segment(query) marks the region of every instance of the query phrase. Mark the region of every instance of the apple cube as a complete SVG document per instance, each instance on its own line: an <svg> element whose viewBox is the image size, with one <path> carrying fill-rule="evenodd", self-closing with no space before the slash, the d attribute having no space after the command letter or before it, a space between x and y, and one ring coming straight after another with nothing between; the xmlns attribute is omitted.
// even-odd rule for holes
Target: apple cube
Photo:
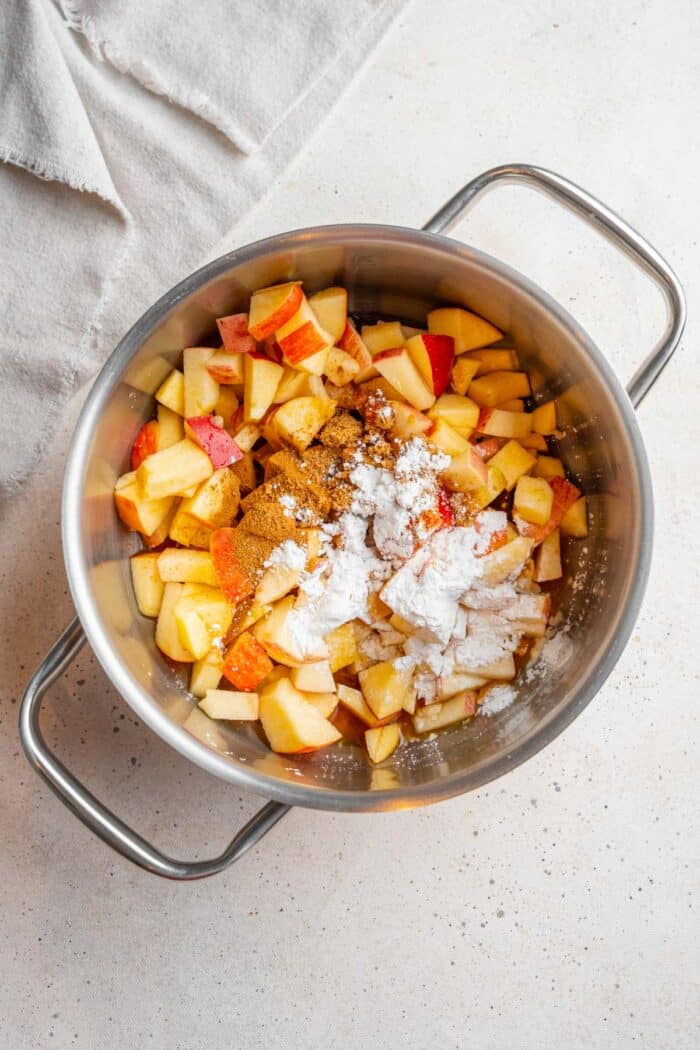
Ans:
<svg viewBox="0 0 700 1050"><path fill-rule="evenodd" d="M220 350L213 353L206 362L206 369L214 380L223 385L233 385L242 384L244 380L244 359L240 353L234 353L224 350Z"/></svg>
<svg viewBox="0 0 700 1050"><path fill-rule="evenodd" d="M182 645L191 653L195 660L203 659L210 650L212 643L212 638L205 624L194 608L187 604L183 604L182 596L175 606L174 615Z"/></svg>
<svg viewBox="0 0 700 1050"><path fill-rule="evenodd" d="M253 594L255 585L245 569L239 554L240 545L246 541L237 535L237 529L224 527L215 530L211 537L210 548L212 564L218 585L226 598L234 607L245 598Z"/></svg>
<svg viewBox="0 0 700 1050"><path fill-rule="evenodd" d="M216 323L223 343L224 349L227 353L248 353L256 350L255 340L248 332L248 316L245 312L218 318Z"/></svg>
<svg viewBox="0 0 700 1050"><path fill-rule="evenodd" d="M240 500L240 484L236 475L226 468L220 468L198 487L194 495L188 500L183 502L182 506L191 517L212 529L223 527L232 524L238 511Z"/></svg>
<svg viewBox="0 0 700 1050"><path fill-rule="evenodd" d="M565 535L575 538L583 538L588 535L587 512L586 496L582 496L568 508L561 520L561 532Z"/></svg>
<svg viewBox="0 0 700 1050"><path fill-rule="evenodd" d="M313 310L303 295L299 307L292 317L276 331L276 338L287 362L291 366L296 367L312 356L324 351L332 345L334 341L330 335L320 327Z"/></svg>
<svg viewBox="0 0 700 1050"><path fill-rule="evenodd" d="M376 717L382 719L399 712L415 690L412 684L412 671L398 671L390 659L375 664L359 673L360 686L365 700Z"/></svg>
<svg viewBox="0 0 700 1050"><path fill-rule="evenodd" d="M441 703L434 703L419 709L412 718L413 726L416 733L421 734L434 731L459 722L474 715L477 707L477 693L467 690Z"/></svg>
<svg viewBox="0 0 700 1050"><path fill-rule="evenodd" d="M489 585L494 586L503 582L509 578L517 575L522 569L532 550L532 542L526 537L520 536L480 558L479 571L481 579Z"/></svg>
<svg viewBox="0 0 700 1050"><path fill-rule="evenodd" d="M184 401L184 374L177 369L173 369L166 378L156 392L155 397L158 402L171 410L181 417L185 414Z"/></svg>
<svg viewBox="0 0 700 1050"><path fill-rule="evenodd" d="M535 567L534 580L539 583L560 579L563 575L561 558L560 537L560 529L554 529L543 541L535 553Z"/></svg>
<svg viewBox="0 0 700 1050"><path fill-rule="evenodd" d="M377 354L386 350L402 347L405 341L403 331L399 322L385 322L381 321L373 325L364 325L361 330L362 341L373 357Z"/></svg>
<svg viewBox="0 0 700 1050"><path fill-rule="evenodd" d="M548 452L548 446L545 437L536 433L532 432L525 435L521 435L518 439L521 445L525 448L539 452Z"/></svg>
<svg viewBox="0 0 700 1050"><path fill-rule="evenodd" d="M182 417L163 404L157 404L157 411L158 433L157 446L157 450L160 451L168 448L182 440L184 436L184 429Z"/></svg>
<svg viewBox="0 0 700 1050"><path fill-rule="evenodd" d="M451 371L451 383L456 393L461 396L465 395L472 380L479 370L480 362L472 360L465 356L462 356L456 361Z"/></svg>
<svg viewBox="0 0 700 1050"><path fill-rule="evenodd" d="M344 684L338 684L337 689L337 697L340 704L366 725L373 728L379 725L379 721L367 704L360 690L351 687Z"/></svg>
<svg viewBox="0 0 700 1050"><path fill-rule="evenodd" d="M459 456L471 448L469 442L456 431L443 418L437 418L426 435L427 440L441 451L453 457Z"/></svg>
<svg viewBox="0 0 700 1050"><path fill-rule="evenodd" d="M260 692L259 714L262 725L272 750L279 753L301 753L316 750L337 742L341 737L340 733L317 709L313 704L308 703L288 678L282 678L263 687Z"/></svg>
<svg viewBox="0 0 700 1050"><path fill-rule="evenodd" d="M219 647L213 646L203 658L195 661L192 665L189 684L189 691L196 697L200 698L205 696L210 689L216 689L221 681L223 660Z"/></svg>
<svg viewBox="0 0 700 1050"><path fill-rule="evenodd" d="M496 406L506 411L517 412L525 412L525 404L523 399L518 398L514 398L500 403Z"/></svg>
<svg viewBox="0 0 700 1050"><path fill-rule="evenodd" d="M471 351L468 356L469 360L479 362L478 376L497 371L517 371L520 367L518 356L516 351L512 349L482 349Z"/></svg>
<svg viewBox="0 0 700 1050"><path fill-rule="evenodd" d="M554 476L547 481L553 492L553 505L549 520L543 526L528 522L521 517L516 517L516 524L521 535L528 537L535 544L541 543L554 529L559 527L567 511L579 498L582 493L568 479L558 476Z"/></svg>
<svg viewBox="0 0 700 1050"><path fill-rule="evenodd" d="M503 473L506 488L509 492L515 485L519 478L530 471L536 462L536 457L526 450L516 440L510 440L489 461L489 466L496 467Z"/></svg>
<svg viewBox="0 0 700 1050"><path fill-rule="evenodd" d="M338 627L324 637L328 652L328 659L330 668L333 673L351 664L356 658L358 654L356 637L353 622L348 622Z"/></svg>
<svg viewBox="0 0 700 1050"><path fill-rule="evenodd" d="M348 320L342 335L338 341L338 346L352 357L358 364L359 370L355 378L355 382L361 382L378 375L372 363L372 356L355 327L352 321Z"/></svg>
<svg viewBox="0 0 700 1050"><path fill-rule="evenodd" d="M137 434L132 448L131 457L131 470L135 471L146 458L158 450L158 441L159 425L156 420L151 420L142 425Z"/></svg>
<svg viewBox="0 0 700 1050"><path fill-rule="evenodd" d="M188 436L208 455L212 465L215 470L227 467L241 459L243 454L232 437L220 426L216 424L212 416L191 417L186 420L185 429Z"/></svg>
<svg viewBox="0 0 700 1050"><path fill-rule="evenodd" d="M295 598L291 594L276 603L269 614L255 624L253 628L253 633L255 637L273 659L289 667L296 667L304 663L305 659L294 640L289 627L289 619L294 610ZM313 659L319 660L327 657L327 650L319 653L312 654Z"/></svg>
<svg viewBox="0 0 700 1050"><path fill-rule="evenodd" d="M431 419L442 418L463 437L468 438L478 421L480 413L479 406L468 397L448 393L442 395L429 410L428 415Z"/></svg>
<svg viewBox="0 0 700 1050"><path fill-rule="evenodd" d="M530 414L518 412L511 412L496 408L481 408L476 427L479 432L491 436L520 439L528 434L531 429L531 418Z"/></svg>
<svg viewBox="0 0 700 1050"><path fill-rule="evenodd" d="M443 394L449 384L451 371L454 360L454 340L449 335L437 335L425 333L416 335L408 339L405 346L427 385L437 397Z"/></svg>
<svg viewBox="0 0 700 1050"><path fill-rule="evenodd" d="M335 414L335 405L333 401L311 396L295 398L278 407L274 419L274 429L281 441L301 452L308 447L324 425Z"/></svg>
<svg viewBox="0 0 700 1050"><path fill-rule="evenodd" d="M205 698L199 702L199 707L209 717L214 719L236 721L256 721L259 716L259 698L257 693L251 692L236 692L228 690L220 690L215 688L207 691Z"/></svg>
<svg viewBox="0 0 700 1050"><path fill-rule="evenodd" d="M263 354L256 352L246 354L244 368L244 415L246 422L256 422L262 419L272 403L284 370L282 365L276 363Z"/></svg>
<svg viewBox="0 0 700 1050"><path fill-rule="evenodd" d="M476 513L489 505L505 489L505 480L503 474L498 468L487 465L487 479L485 484L475 489L469 491L469 502L472 512Z"/></svg>
<svg viewBox="0 0 700 1050"><path fill-rule="evenodd" d="M315 693L331 693L335 691L336 686L328 660L305 664L300 667L292 669L290 676L293 685L302 692Z"/></svg>
<svg viewBox="0 0 700 1050"><path fill-rule="evenodd" d="M501 371L495 371L473 380L469 388L469 397L479 405L483 407L495 407L514 398L522 398L529 397L531 393L529 378L525 372Z"/></svg>
<svg viewBox="0 0 700 1050"><path fill-rule="evenodd" d="M532 430L543 435L551 435L557 430L556 401L550 401L538 406L530 415L532 427Z"/></svg>
<svg viewBox="0 0 700 1050"><path fill-rule="evenodd" d="M145 498L137 481L137 472L129 472L118 479L115 485L114 496L115 508L122 521L130 529L139 532L148 537L155 532L171 512L173 505L173 498L169 496L153 498Z"/></svg>
<svg viewBox="0 0 700 1050"><path fill-rule="evenodd" d="M325 718L330 718L335 711L338 705L338 698L336 692L316 693L300 691L305 701L310 704Z"/></svg>
<svg viewBox="0 0 700 1050"><path fill-rule="evenodd" d="M273 334L290 320L296 313L304 298L300 282L290 282L258 290L251 296L248 329L253 338L260 341Z"/></svg>
<svg viewBox="0 0 700 1050"><path fill-rule="evenodd" d="M184 392L184 414L186 418L205 415L212 412L216 404L219 393L219 384L208 371L207 364L214 354L214 349L196 347L184 349L183 354Z"/></svg>
<svg viewBox="0 0 700 1050"><path fill-rule="evenodd" d="M302 570L278 565L272 565L266 569L255 590L255 602L261 605L272 604L285 596L298 585Z"/></svg>
<svg viewBox="0 0 700 1050"><path fill-rule="evenodd" d="M175 582L167 582L164 587L163 595L155 630L155 644L168 658L178 662L193 662L194 658L189 649L184 646L181 641L177 622L174 615L175 608L181 596L184 584Z"/></svg>
<svg viewBox="0 0 700 1050"><path fill-rule="evenodd" d="M518 479L515 489L513 511L526 521L538 525L544 525L550 519L553 503L553 492L546 479L523 476Z"/></svg>
<svg viewBox="0 0 700 1050"><path fill-rule="evenodd" d="M136 478L141 495L148 500L156 500L181 493L186 489L203 481L213 473L214 468L208 455L192 441L186 438L176 444L150 456L141 464L136 472Z"/></svg>
<svg viewBox="0 0 700 1050"><path fill-rule="evenodd" d="M196 613L214 640L223 638L230 629L234 615L234 611L219 588L208 585L196 584L185 584L175 612L176 618L180 613L190 611Z"/></svg>
<svg viewBox="0 0 700 1050"><path fill-rule="evenodd" d="M481 317L471 312L461 308L440 308L429 312L427 318L429 333L449 335L453 338L455 351L458 355L470 350L486 346L501 339L504 335L496 327Z"/></svg>
<svg viewBox="0 0 700 1050"><path fill-rule="evenodd" d="M332 337L333 343L337 343L344 333L347 320L347 291L341 287L329 287L309 297L309 304L315 315L320 327Z"/></svg>
<svg viewBox="0 0 700 1050"><path fill-rule="evenodd" d="M426 415L401 401L390 400L389 404L392 410L393 418L389 429L392 436L406 440L412 437L426 434L433 427L434 421Z"/></svg>
<svg viewBox="0 0 700 1050"><path fill-rule="evenodd" d="M257 485L257 479L253 457L249 451L245 451L241 460L228 469L228 473L238 479L241 495L249 494Z"/></svg>
<svg viewBox="0 0 700 1050"><path fill-rule="evenodd" d="M401 731L397 722L389 725L366 730L364 735L365 743L370 760L375 764L379 764L386 759L394 752L401 742Z"/></svg>
<svg viewBox="0 0 700 1050"><path fill-rule="evenodd" d="M186 510L189 500L183 500L173 517L167 534L171 540L186 547L191 547L205 550L209 549L212 533L212 529L189 515Z"/></svg>
<svg viewBox="0 0 700 1050"><path fill-rule="evenodd" d="M468 673L484 679L501 680L510 680L515 677L516 671L514 658L512 653L507 653L497 659L479 664L475 663L468 665L458 664L455 669L459 673Z"/></svg>
<svg viewBox="0 0 700 1050"><path fill-rule="evenodd" d="M466 672L454 672L449 674L440 676L438 680L437 689L439 700L449 699L459 693L478 689L486 683L489 679Z"/></svg>
<svg viewBox="0 0 700 1050"><path fill-rule="evenodd" d="M133 589L139 611L145 617L157 617L161 605L164 589L164 584L159 574L157 564L159 555L155 553L143 552L131 556L130 561L130 566Z"/></svg>
<svg viewBox="0 0 700 1050"><path fill-rule="evenodd" d="M451 491L466 492L475 491L487 485L489 474L487 466L471 445L464 452L454 457L450 465L441 475L440 479L442 484Z"/></svg>
<svg viewBox="0 0 700 1050"><path fill-rule="evenodd" d="M548 479L555 476L565 477L565 472L563 464L559 458L546 455L538 455L535 465L532 472L533 476L536 477Z"/></svg>
<svg viewBox="0 0 700 1050"><path fill-rule="evenodd" d="M205 551L192 550L168 547L158 555L158 570L162 580L166 582L188 582L206 584L210 586L215 586L217 582L210 553Z"/></svg>
<svg viewBox="0 0 700 1050"><path fill-rule="evenodd" d="M273 664L265 650L250 632L244 632L237 637L227 652L224 661L222 670L225 677L237 690L248 691L253 690L263 681L273 668Z"/></svg>
<svg viewBox="0 0 700 1050"><path fill-rule="evenodd" d="M250 451L262 435L261 428L252 422L245 424L234 432L234 438L235 443L244 454Z"/></svg>
<svg viewBox="0 0 700 1050"><path fill-rule="evenodd" d="M283 373L276 390L273 401L274 404L281 404L293 398L300 396L309 396L311 393L309 386L310 375L292 368L288 365L283 365Z"/></svg>
<svg viewBox="0 0 700 1050"><path fill-rule="evenodd" d="M324 370L330 381L339 387L343 387L352 381L358 374L360 370L360 365L348 352L333 346L328 353Z"/></svg>
<svg viewBox="0 0 700 1050"><path fill-rule="evenodd" d="M402 398L415 408L421 411L429 408L435 402L435 396L422 377L406 348L402 347L382 351L376 354L373 359L374 365L382 376L397 390Z"/></svg>
<svg viewBox="0 0 700 1050"><path fill-rule="evenodd" d="M229 637L233 638L247 630L265 616L269 614L272 609L272 605L263 605L254 601L247 601L235 609L233 623L228 633Z"/></svg>

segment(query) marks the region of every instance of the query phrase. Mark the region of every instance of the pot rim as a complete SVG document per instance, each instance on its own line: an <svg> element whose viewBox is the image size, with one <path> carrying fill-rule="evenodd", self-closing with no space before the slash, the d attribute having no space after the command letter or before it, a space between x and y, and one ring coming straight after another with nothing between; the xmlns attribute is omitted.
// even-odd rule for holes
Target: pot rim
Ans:
<svg viewBox="0 0 700 1050"><path fill-rule="evenodd" d="M648 461L633 406L606 358L576 320L544 290L513 268L489 254L446 236L401 226L382 224L336 224L299 229L268 237L232 251L200 267L161 296L124 335L97 376L83 406L69 448L63 486L61 525L65 567L72 599L91 648L114 687L136 713L158 736L200 767L238 787L287 804L336 811L373 811L416 807L439 801L479 788L519 766L553 740L581 713L609 676L622 653L635 624L645 592L650 569L653 533L653 495ZM406 239L481 263L537 300L584 346L592 366L599 372L618 408L629 440L639 480L641 517L636 569L619 622L592 672L573 693L567 705L552 712L514 749L436 782L413 786L360 791L341 790L281 781L217 754L172 720L149 697L115 653L104 630L91 594L80 529L85 467L95 426L103 407L134 353L173 307L204 284L240 264L274 251L288 251L305 243L361 241L370 234L405 243Z"/></svg>

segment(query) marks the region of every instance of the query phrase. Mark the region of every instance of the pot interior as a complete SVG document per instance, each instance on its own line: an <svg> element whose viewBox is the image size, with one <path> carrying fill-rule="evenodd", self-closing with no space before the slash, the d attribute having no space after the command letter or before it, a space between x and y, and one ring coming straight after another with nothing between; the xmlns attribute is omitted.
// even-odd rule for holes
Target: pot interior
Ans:
<svg viewBox="0 0 700 1050"><path fill-rule="evenodd" d="M213 773L276 799L325 808L370 809L421 804L476 787L513 767L560 732L597 691L614 664L632 628L646 579L651 538L651 501L646 461L631 406L606 363L582 330L540 290L490 257L444 238L392 227L330 227L280 236L224 257L186 280L155 305L126 336L96 382L76 432L66 478L63 526L68 575L78 611L97 655L112 680L141 718L183 753ZM560 424L566 432L557 451L589 499L589 537L566 543L566 582L559 591L560 623L535 663L518 675L516 702L494 716L482 716L405 747L381 767L372 768L359 746L342 745L304 757L272 755L252 727L239 729L207 719L186 691L186 677L164 659L154 645L153 622L138 615L132 591L128 558L141 544L121 526L114 511L112 493L116 477L128 470L131 445L139 426L153 413L153 393L186 346L214 343L216 316L246 309L253 289L288 279L303 279L307 293L335 283L349 289L351 311L420 324L435 305L457 304L481 313L504 331L530 373L538 400L557 397Z"/></svg>

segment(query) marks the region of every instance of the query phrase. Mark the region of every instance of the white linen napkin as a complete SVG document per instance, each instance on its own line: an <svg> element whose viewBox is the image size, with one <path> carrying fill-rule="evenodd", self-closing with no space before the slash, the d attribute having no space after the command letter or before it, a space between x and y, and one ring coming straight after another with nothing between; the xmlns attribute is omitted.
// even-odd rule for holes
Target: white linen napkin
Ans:
<svg viewBox="0 0 700 1050"><path fill-rule="evenodd" d="M404 0L238 0L234 5L221 0L148 0L62 0L59 8L47 0L6 0L0 7L0 161L0 266L0 380L4 401L0 421L0 490L6 493L22 481L55 429L58 415L77 385L95 372L124 332L160 293L191 270L261 196L320 122L401 6Z"/></svg>

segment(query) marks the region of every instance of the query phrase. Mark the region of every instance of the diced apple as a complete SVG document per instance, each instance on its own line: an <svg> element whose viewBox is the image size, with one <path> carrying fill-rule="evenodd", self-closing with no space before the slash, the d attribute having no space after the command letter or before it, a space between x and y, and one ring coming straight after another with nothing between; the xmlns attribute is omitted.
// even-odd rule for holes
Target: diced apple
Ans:
<svg viewBox="0 0 700 1050"><path fill-rule="evenodd" d="M382 351L376 354L373 359L374 365L377 369L410 405L421 411L429 408L435 402L435 396L425 382L413 361L407 349L402 347Z"/></svg>
<svg viewBox="0 0 700 1050"><path fill-rule="evenodd" d="M234 435L234 441L242 452L246 453L250 451L262 435L261 428L252 422L245 424L235 431Z"/></svg>
<svg viewBox="0 0 700 1050"><path fill-rule="evenodd" d="M316 693L326 693L335 691L335 683L328 660L318 661L318 662L305 664L300 667L292 669L290 677L292 682L297 689L303 692Z"/></svg>
<svg viewBox="0 0 700 1050"><path fill-rule="evenodd" d="M228 526L232 524L238 511L240 500L240 484L236 475L226 468L220 468L198 487L195 494L182 505L191 517L212 529Z"/></svg>
<svg viewBox="0 0 700 1050"><path fill-rule="evenodd" d="M353 622L348 622L340 626L325 636L325 641L328 651L328 657L330 668L333 673L351 664L356 658L358 653L356 637Z"/></svg>
<svg viewBox="0 0 700 1050"><path fill-rule="evenodd" d="M403 331L399 322L387 322L381 321L375 324L362 326L361 333L362 341L373 357L386 350L403 347L405 341Z"/></svg>
<svg viewBox="0 0 700 1050"><path fill-rule="evenodd" d="M306 298L302 296L298 309L288 321L276 331L276 338L287 362L293 367L297 367L311 357L327 349L333 344L334 340L319 324L313 311Z"/></svg>
<svg viewBox="0 0 700 1050"><path fill-rule="evenodd" d="M416 409L400 401L389 400L393 415L393 419L389 432L395 437L407 440L414 436L426 434L433 426L434 420Z"/></svg>
<svg viewBox="0 0 700 1050"><path fill-rule="evenodd" d="M555 401L550 401L538 406L530 415L532 430L537 433L544 435L552 435L557 429L557 424L556 405Z"/></svg>
<svg viewBox="0 0 700 1050"><path fill-rule="evenodd" d="M539 583L560 579L563 575L561 558L560 539L560 529L554 529L543 541L535 553L535 569L534 580Z"/></svg>
<svg viewBox="0 0 700 1050"><path fill-rule="evenodd" d="M245 495L251 492L257 486L257 479L253 457L250 452L246 450L241 460L228 469L230 473L238 479L241 494Z"/></svg>
<svg viewBox="0 0 700 1050"><path fill-rule="evenodd" d="M248 353L256 350L255 340L248 332L248 316L245 312L218 318L216 322L226 353Z"/></svg>
<svg viewBox="0 0 700 1050"><path fill-rule="evenodd" d="M394 752L401 742L401 731L397 722L389 725L366 730L364 736L366 748L370 759L374 764L378 764L385 760Z"/></svg>
<svg viewBox="0 0 700 1050"><path fill-rule="evenodd" d="M338 346L352 357L358 363L359 369L354 380L358 383L378 375L372 363L372 356L355 327L352 321L348 320L344 330L338 342Z"/></svg>
<svg viewBox="0 0 700 1050"><path fill-rule="evenodd" d="M255 602L261 605L272 604L285 596L298 585L301 573L300 569L290 568L279 565L272 565L265 570L255 590Z"/></svg>
<svg viewBox="0 0 700 1050"><path fill-rule="evenodd" d="M502 371L494 371L475 379L471 383L468 393L470 398L482 407L494 407L513 398L524 398L530 396L531 392L529 378L525 372Z"/></svg>
<svg viewBox="0 0 700 1050"><path fill-rule="evenodd" d="M468 356L469 360L479 362L478 376L497 371L517 371L520 367L517 351L511 349L493 348L491 349L482 349L471 351Z"/></svg>
<svg viewBox="0 0 700 1050"><path fill-rule="evenodd" d="M325 718L330 718L333 714L338 706L338 695L334 692L316 693L300 691L305 701L310 704Z"/></svg>
<svg viewBox="0 0 700 1050"><path fill-rule="evenodd" d="M316 750L337 742L341 737L340 733L317 709L313 704L308 703L287 677L281 679L261 688L259 709L260 719L271 749L279 753L301 753Z"/></svg>
<svg viewBox="0 0 700 1050"><path fill-rule="evenodd" d="M136 471L142 462L150 455L154 453L158 450L158 439L159 425L157 420L150 420L142 425L137 434L132 448L131 457L131 470Z"/></svg>
<svg viewBox="0 0 700 1050"><path fill-rule="evenodd" d="M155 397L158 402L182 417L185 413L184 400L184 376L182 372L177 369L173 369L166 378L156 392Z"/></svg>
<svg viewBox="0 0 700 1050"><path fill-rule="evenodd" d="M219 528L212 533L210 544L212 564L218 585L228 601L235 607L240 602L254 593L255 583L246 572L238 553L239 547L243 540L238 537L234 528Z"/></svg>
<svg viewBox="0 0 700 1050"><path fill-rule="evenodd" d="M523 399L517 398L513 398L511 399L500 403L495 407L497 407L505 411L518 412L525 412L525 404Z"/></svg>
<svg viewBox="0 0 700 1050"><path fill-rule="evenodd" d="M474 448L484 461L490 461L503 446L506 443L504 439L490 437L481 439L474 444Z"/></svg>
<svg viewBox="0 0 700 1050"><path fill-rule="evenodd" d="M131 472L120 477L115 484L114 497L115 507L120 518L127 527L146 536L153 534L170 514L174 502L172 496L160 496L156 498L145 498L137 481L137 472Z"/></svg>
<svg viewBox="0 0 700 1050"><path fill-rule="evenodd" d="M261 420L272 403L278 386L283 374L283 366L271 360L263 353L254 352L246 354L244 368L244 415L246 422L257 422Z"/></svg>
<svg viewBox="0 0 700 1050"><path fill-rule="evenodd" d="M477 707L477 693L468 690L440 703L434 703L417 710L412 720L415 733L422 734L434 731L459 722L474 715Z"/></svg>
<svg viewBox="0 0 700 1050"><path fill-rule="evenodd" d="M360 370L360 365L348 352L333 346L328 353L324 369L325 373L331 382L340 387L347 385L357 376Z"/></svg>
<svg viewBox="0 0 700 1050"><path fill-rule="evenodd" d="M280 440L301 452L305 450L327 421L331 418L335 411L335 404L330 400L323 400L317 397L298 397L287 402L277 409L274 419L274 428Z"/></svg>
<svg viewBox="0 0 700 1050"><path fill-rule="evenodd" d="M530 556L532 549L532 542L526 537L519 537L480 558L479 571L481 579L490 586L495 586L516 575L521 569Z"/></svg>
<svg viewBox="0 0 700 1050"><path fill-rule="evenodd" d="M544 525L550 519L553 503L553 492L546 479L523 476L518 479L515 490L513 507L515 513L525 520L537 525Z"/></svg>
<svg viewBox="0 0 700 1050"><path fill-rule="evenodd" d="M437 398L446 390L450 380L450 374L454 360L454 339L448 335L436 335L427 333L413 336L406 342L405 346L425 382Z"/></svg>
<svg viewBox="0 0 700 1050"><path fill-rule="evenodd" d="M207 369L207 364L214 354L214 349L196 347L184 349L183 354L184 388L184 414L186 418L205 415L212 412L216 404L219 393L219 385Z"/></svg>
<svg viewBox="0 0 700 1050"><path fill-rule="evenodd" d="M480 413L479 407L468 397L448 393L442 395L429 410L428 416L433 419L442 418L463 437L468 438L478 421Z"/></svg>
<svg viewBox="0 0 700 1050"><path fill-rule="evenodd" d="M554 476L547 480L553 492L553 505L549 521L543 525L538 525L528 522L517 515L515 522L521 535L530 539L533 544L541 543L554 529L559 527L567 511L579 498L581 494L578 488L565 478L558 476Z"/></svg>
<svg viewBox="0 0 700 1050"><path fill-rule="evenodd" d="M208 456L214 469L218 470L229 466L241 459L243 454L234 440L223 428L217 424L212 416L188 417L185 426L187 436L193 440Z"/></svg>
<svg viewBox="0 0 700 1050"><path fill-rule="evenodd" d="M375 664L359 673L360 687L367 704L378 719L383 719L400 711L406 701L415 690L412 684L412 671L398 671L390 659Z"/></svg>
<svg viewBox="0 0 700 1050"><path fill-rule="evenodd" d="M233 623L229 631L229 636L233 638L247 630L264 617L270 613L272 609L272 605L262 604L252 601L247 601L235 610Z"/></svg>
<svg viewBox="0 0 700 1050"><path fill-rule="evenodd" d="M489 505L505 488L505 480L502 472L498 468L487 465L487 480L485 484L476 489L469 491L469 500L471 508L474 513L483 509Z"/></svg>
<svg viewBox="0 0 700 1050"><path fill-rule="evenodd" d="M425 435L428 441L441 451L453 457L459 456L471 448L470 443L455 430L442 418L438 418L432 425L430 431Z"/></svg>
<svg viewBox="0 0 700 1050"><path fill-rule="evenodd" d="M521 445L525 448L539 452L547 452L548 448L545 436L532 432L525 435L521 435L518 439Z"/></svg>
<svg viewBox="0 0 700 1050"><path fill-rule="evenodd" d="M234 641L225 656L222 670L225 677L237 689L245 691L252 691L263 681L273 668L273 664L264 648L260 644L251 632L243 632Z"/></svg>
<svg viewBox="0 0 700 1050"><path fill-rule="evenodd" d="M206 361L206 369L215 381L224 385L233 385L242 384L244 380L244 359L240 353L234 353L223 350L213 352L211 357Z"/></svg>
<svg viewBox="0 0 700 1050"><path fill-rule="evenodd" d="M259 698L257 693L251 692L236 692L228 690L209 689L204 699L199 702L199 706L207 716L214 719L236 721L256 721L259 716Z"/></svg>
<svg viewBox="0 0 700 1050"><path fill-rule="evenodd" d="M137 605L140 613L147 617L157 617L161 605L164 589L164 584L158 571L157 563L159 555L155 553L141 552L130 557L130 566L132 582Z"/></svg>
<svg viewBox="0 0 700 1050"><path fill-rule="evenodd" d="M485 684L488 679L477 675L466 672L454 672L449 674L440 676L438 680L437 691L439 700L445 700L465 691L469 691L478 689Z"/></svg>
<svg viewBox="0 0 700 1050"><path fill-rule="evenodd" d="M582 496L571 505L564 515L561 521L561 532L565 535L575 538L583 538L588 535L587 512L586 496Z"/></svg>
<svg viewBox="0 0 700 1050"><path fill-rule="evenodd" d="M252 633L273 659L289 667L296 667L305 662L312 662L328 658L327 646L319 647L319 651L303 656L292 636L289 625L289 620L294 608L295 598L290 595L277 602L268 615L254 625Z"/></svg>
<svg viewBox="0 0 700 1050"><path fill-rule="evenodd" d="M206 584L210 586L215 586L217 582L210 553L203 551L168 547L158 555L158 571L163 582L188 582Z"/></svg>
<svg viewBox="0 0 700 1050"><path fill-rule="evenodd" d="M213 640L222 639L230 629L234 615L234 611L220 589L209 585L189 583L185 585L176 610L176 614L181 611L189 610L197 613L211 635Z"/></svg>
<svg viewBox="0 0 700 1050"><path fill-rule="evenodd" d="M499 680L510 680L514 678L516 673L514 658L512 653L507 653L497 659L481 663L472 663L468 665L457 665L455 669L458 673L468 673L484 679Z"/></svg>
<svg viewBox="0 0 700 1050"><path fill-rule="evenodd" d="M509 491L513 488L520 477L530 471L536 462L536 457L526 450L516 440L510 440L489 460L489 466L496 467L502 471L505 482L505 487Z"/></svg>
<svg viewBox="0 0 700 1050"><path fill-rule="evenodd" d="M555 476L565 477L565 472L563 464L559 458L546 455L538 455L535 465L532 471L533 476L536 477L548 479Z"/></svg>
<svg viewBox="0 0 700 1050"><path fill-rule="evenodd" d="M260 341L273 334L290 320L297 311L304 298L300 282L291 282L258 290L251 296L248 331L253 338Z"/></svg>
<svg viewBox="0 0 700 1050"><path fill-rule="evenodd" d="M194 608L183 602L182 596L174 608L174 617L177 624L180 640L183 646L191 653L195 660L203 659L210 650L212 643L212 638L205 624Z"/></svg>
<svg viewBox="0 0 700 1050"><path fill-rule="evenodd" d="M475 491L488 485L488 469L485 463L471 445L464 452L454 457L450 465L440 476L441 483L451 491L466 492Z"/></svg>
<svg viewBox="0 0 700 1050"><path fill-rule="evenodd" d="M343 684L338 684L337 689L337 696L340 704L366 725L372 728L376 727L381 724L367 704L360 690L354 688Z"/></svg>
<svg viewBox="0 0 700 1050"><path fill-rule="evenodd" d="M334 344L342 337L347 321L347 291L341 287L330 287L314 294L308 300L311 307L321 328L331 336Z"/></svg>
<svg viewBox="0 0 700 1050"><path fill-rule="evenodd" d="M503 335L495 326L481 317L471 312L461 308L440 308L429 312L427 318L429 333L449 335L454 339L455 351L458 355L470 350L486 346L501 339Z"/></svg>
<svg viewBox="0 0 700 1050"><path fill-rule="evenodd" d="M531 415L526 413L510 412L495 408L482 408L475 428L481 433L492 436L519 439L529 434L531 427Z"/></svg>
<svg viewBox="0 0 700 1050"><path fill-rule="evenodd" d="M472 360L465 356L458 358L453 367L451 373L451 383L456 393L461 396L465 395L472 380L479 370L480 362Z"/></svg>
<svg viewBox="0 0 700 1050"><path fill-rule="evenodd" d="M163 404L157 404L157 410L158 432L158 445L157 450L161 451L168 448L182 440L184 436L184 429L182 417Z"/></svg>
<svg viewBox="0 0 700 1050"><path fill-rule="evenodd" d="M220 682L222 675L223 658L218 647L214 645L203 658L194 662L191 671L189 685L189 691L196 697L200 698L205 696L210 689L216 689Z"/></svg>
<svg viewBox="0 0 700 1050"><path fill-rule="evenodd" d="M192 654L181 642L177 623L174 616L174 609L182 594L183 584L169 581L165 585L155 631L155 644L167 657L178 662L193 662L194 658Z"/></svg>
<svg viewBox="0 0 700 1050"><path fill-rule="evenodd" d="M150 456L142 463L136 472L136 478L140 493L146 500L156 500L179 494L190 486L199 484L211 475L214 469L209 456L191 440L186 438L176 444Z"/></svg>
<svg viewBox="0 0 700 1050"><path fill-rule="evenodd" d="M186 510L189 500L182 500L169 526L168 535L171 540L186 547L192 547L208 551L213 530L189 515Z"/></svg>

